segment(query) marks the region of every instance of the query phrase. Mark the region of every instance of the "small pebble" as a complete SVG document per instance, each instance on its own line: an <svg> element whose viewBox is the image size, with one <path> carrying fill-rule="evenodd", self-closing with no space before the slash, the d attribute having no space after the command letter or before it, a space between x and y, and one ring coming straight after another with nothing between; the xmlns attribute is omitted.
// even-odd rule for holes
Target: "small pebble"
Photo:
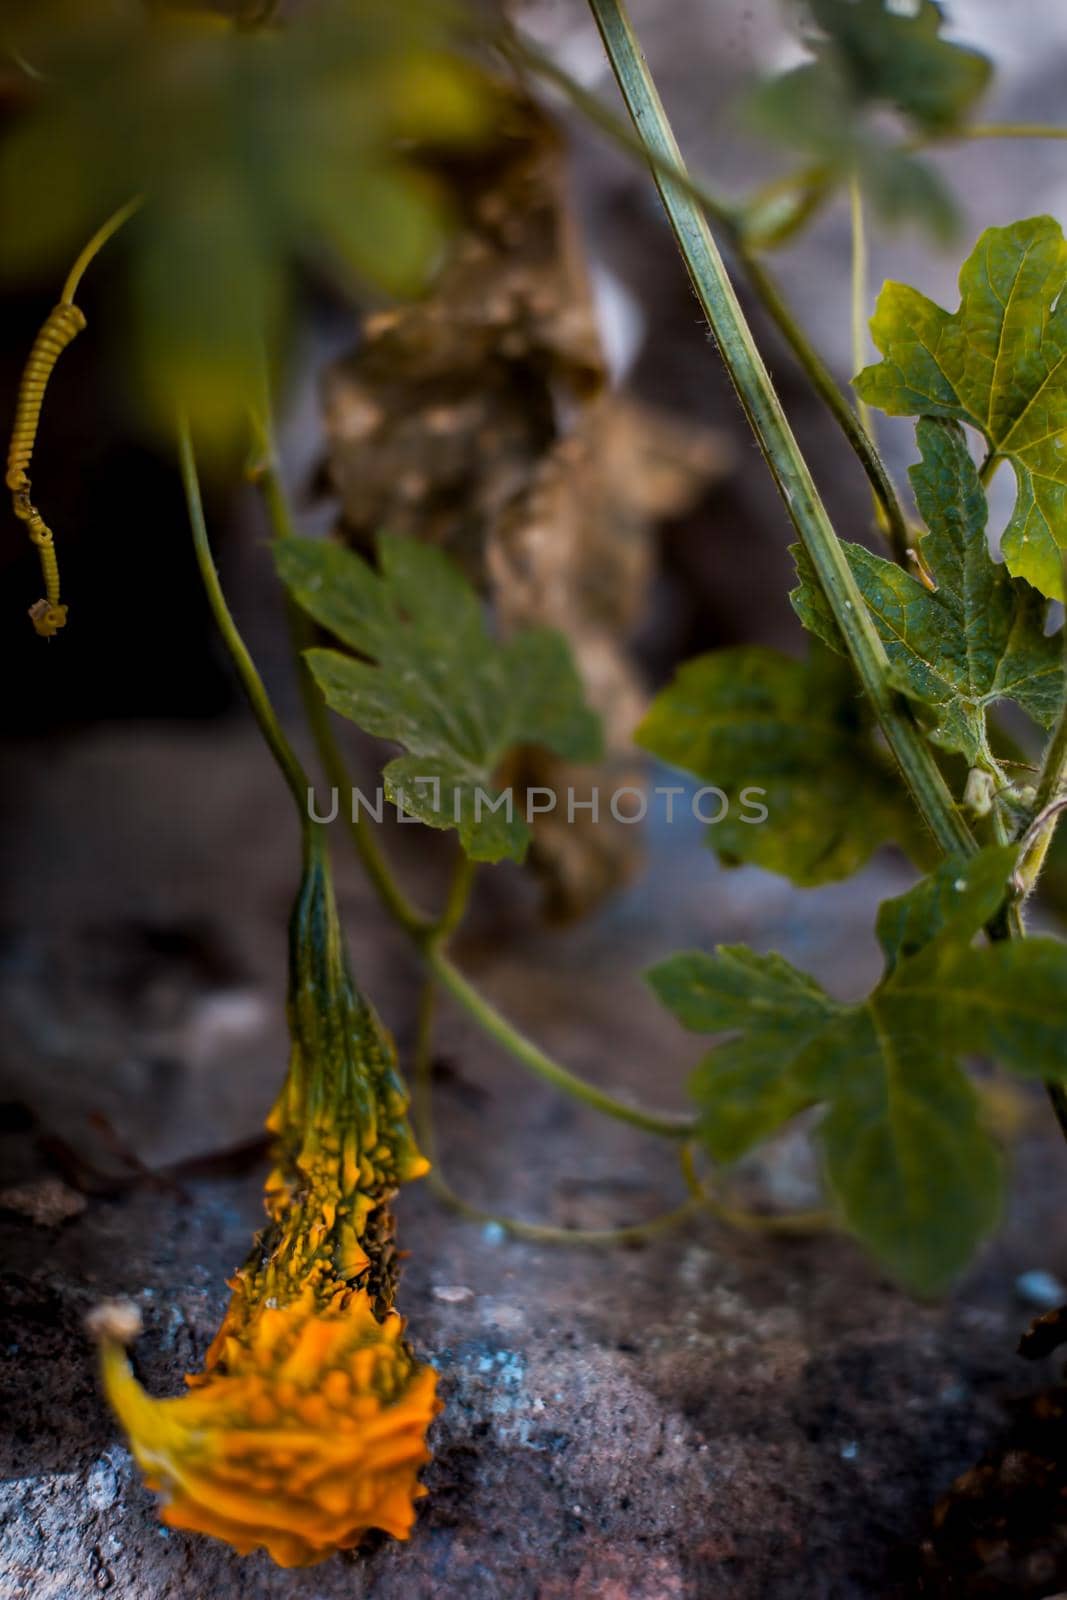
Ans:
<svg viewBox="0 0 1067 1600"><path fill-rule="evenodd" d="M433 1297L437 1300L449 1304L461 1304L473 1300L474 1294L471 1288L461 1285L435 1285L432 1290Z"/></svg>
<svg viewBox="0 0 1067 1600"><path fill-rule="evenodd" d="M1067 1288L1054 1274L1042 1269L1034 1269L1023 1273L1016 1279L1015 1286L1016 1295L1022 1303L1043 1310L1055 1309L1067 1302Z"/></svg>
<svg viewBox="0 0 1067 1600"><path fill-rule="evenodd" d="M93 1464L86 1479L84 1492L87 1503L93 1510L100 1511L110 1508L119 1496L119 1481L115 1466L105 1453Z"/></svg>
<svg viewBox="0 0 1067 1600"><path fill-rule="evenodd" d="M0 1208L12 1211L27 1218L38 1226L53 1227L82 1214L87 1208L88 1203L84 1195L71 1188L56 1177L51 1176L23 1185L10 1187L0 1191Z"/></svg>

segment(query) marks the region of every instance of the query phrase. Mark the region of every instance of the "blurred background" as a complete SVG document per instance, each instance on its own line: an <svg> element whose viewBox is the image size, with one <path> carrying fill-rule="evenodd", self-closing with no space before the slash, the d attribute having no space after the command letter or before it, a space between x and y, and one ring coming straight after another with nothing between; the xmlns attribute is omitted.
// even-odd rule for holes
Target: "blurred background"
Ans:
<svg viewBox="0 0 1067 1600"><path fill-rule="evenodd" d="M82 288L89 327L64 356L62 375L50 394L34 470L63 543L65 585L77 610L77 671L69 671L72 635L40 650L30 627L11 626L0 637L5 681L20 687L3 702L3 731L17 735L115 719L215 717L230 704L229 675L219 671L196 582L173 465L138 417L137 387L124 369L122 279L103 259ZM612 382L677 419L715 430L721 457L697 462L705 485L690 515L656 522L657 570L633 631L646 672L659 679L679 655L743 638L777 642L796 634L786 594L791 582L787 525L704 331L645 173L549 94L541 94L571 136L565 161L572 216L581 230ZM795 165L795 153L759 137L746 125L745 104L756 80L789 67L804 56L779 0L673 0L668 9L636 0L634 17L690 165L720 193L739 199ZM981 228L1044 212L1061 217L1067 172L1056 142L999 140L949 143L927 156L955 199L960 216L955 238L938 243L923 228L871 226L871 299L886 276L914 283L940 303L954 305L957 268ZM997 72L978 113L983 121L1055 120L1067 37L1067 15L1042 0L955 0L945 35L990 53ZM300 509L326 528L332 506L321 398L324 369L359 343L359 315L336 278L307 283L284 385L282 432L287 467ZM841 379L850 375L848 206L840 197L771 260L802 323ZM868 522L864 483L742 282L741 291L793 420L840 527L863 539ZM255 557L256 528L226 485L219 485L212 530L269 669L279 636L268 563ZM536 0L517 9L522 25L581 82L616 103L596 33L578 0ZM9 284L3 302L2 383L11 405L33 332L53 305L63 267L43 278ZM14 618L36 594L36 556L12 519L1 550L0 603ZM878 419L883 448L899 477L912 457L911 424ZM8 117L17 117L20 100L8 75Z"/></svg>
<svg viewBox="0 0 1067 1600"><path fill-rule="evenodd" d="M148 1323L143 1370L160 1393L195 1358L258 1216L262 1121L284 1067L284 925L298 865L289 802L250 723L202 601L173 453L148 429L124 363L122 282L103 253L79 295L89 322L53 378L34 464L35 491L57 537L70 623L46 643L25 618L41 587L35 551L7 512L0 547L0 1162L5 1233L0 1372L14 1425L4 1448L13 1595L340 1593L641 1597L794 1594L799 1563L815 1596L909 1594L928 1506L996 1433L1027 1301L1026 1273L1067 1279L1063 1158L1040 1110L1013 1105L1021 1153L1010 1224L948 1307L914 1307L839 1239L774 1242L714 1228L651 1252L560 1256L460 1223L419 1193L401 1202L418 1336L443 1362L450 1402L436 1451L428 1539L406 1568L387 1552L304 1587L175 1536L165 1550L95 1393L79 1316L103 1292L140 1296ZM301 526L363 546L377 524L433 526L506 616L564 624L608 724L616 774L646 697L690 654L743 641L802 648L791 606L790 526L707 334L646 173L551 92L539 89L529 168L516 158L514 219L542 305L515 360L526 379L474 418L462 458L428 456L436 414L468 404L444 309L434 362L404 368L384 300L364 327L360 301L337 274L305 273L278 409L280 454ZM890 851L848 882L803 892L753 867L722 870L692 824L567 849L546 835L530 870L487 869L456 954L494 1000L575 1069L657 1104L681 1105L693 1048L646 995L637 974L666 950L738 939L781 950L843 995L855 996L877 971L873 908L913 876ZM602 1226L652 1214L680 1192L669 1153L522 1080L459 1016L445 1016L436 1070L444 1155L475 1202L569 1226ZM734 198L788 171L793 155L751 131L743 111L754 82L803 58L789 15L773 0L632 0L632 14L691 169ZM1046 212L1067 217L1067 144L1009 139L945 142L925 157L956 201L954 237L870 219L870 308L883 278L900 278L954 308L958 266L983 228ZM1067 10L1046 0L951 0L946 35L990 54L996 75L977 112L983 121L1063 121ZM278 707L308 758L263 510L239 468L206 477L209 525L228 597ZM839 195L770 260L802 323L842 381L851 374L848 199ZM873 541L867 481L741 280L742 299L839 531ZM410 1058L418 971L351 864L337 828L342 902L357 973ZM511 8L516 21L582 85L619 107L597 37L580 0L536 0ZM0 408L9 420L32 337L54 302L64 269L8 282L0 306ZM791 1134L747 1166L742 1183L775 1205L805 1206L817 1198L807 1141ZM407 881L431 904L448 871L448 840L392 823L385 841ZM878 418L879 436L898 481L913 458L912 425ZM368 452L361 417L386 401L404 424ZM464 169L474 199L508 190L510 156L494 174ZM378 749L346 733L356 777L373 787ZM0 115L14 127L24 94L9 70ZM998 1594L1049 1593L1016 1572Z"/></svg>

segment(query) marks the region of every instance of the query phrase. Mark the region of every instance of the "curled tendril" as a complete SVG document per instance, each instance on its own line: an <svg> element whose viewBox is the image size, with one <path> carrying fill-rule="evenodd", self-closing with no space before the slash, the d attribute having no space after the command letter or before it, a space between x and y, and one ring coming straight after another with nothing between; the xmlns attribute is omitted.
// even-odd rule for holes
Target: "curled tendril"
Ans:
<svg viewBox="0 0 1067 1600"><path fill-rule="evenodd" d="M29 538L38 550L45 595L28 609L37 635L50 638L66 625L68 607L61 602L59 568L53 533L31 498L30 468L48 382L62 353L86 326L85 315L73 301L83 274L102 247L141 205L141 197L137 195L109 217L83 249L67 277L60 303L52 309L36 337L21 379L8 457L6 479L15 516L26 525Z"/></svg>

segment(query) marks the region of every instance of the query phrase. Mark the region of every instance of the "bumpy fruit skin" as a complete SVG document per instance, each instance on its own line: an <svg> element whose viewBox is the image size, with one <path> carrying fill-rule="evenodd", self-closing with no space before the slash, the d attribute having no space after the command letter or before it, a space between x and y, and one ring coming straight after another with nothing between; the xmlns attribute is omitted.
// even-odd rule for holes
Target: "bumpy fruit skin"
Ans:
<svg viewBox="0 0 1067 1600"><path fill-rule="evenodd" d="M293 1048L287 1078L267 1125L276 1137L276 1162L264 1194L269 1223L230 1284L233 1296L200 1374L188 1377L189 1393L161 1401L148 1396L134 1377L123 1346L132 1329L113 1316L97 1318L105 1386L149 1485L163 1496L163 1521L224 1539L243 1555L262 1545L282 1567L310 1565L357 1544L370 1527L407 1539L422 1490L416 1475L429 1456L425 1433L439 1407L434 1369L418 1364L403 1339L404 1323L393 1307L398 1272L388 1203L399 1184L428 1170L407 1123L407 1101L390 1038L351 982L329 880L322 860L313 852L292 920L289 1012Z"/></svg>
<svg viewBox="0 0 1067 1600"><path fill-rule="evenodd" d="M266 1308L256 1320L251 1344L229 1337L216 1364L194 1378L186 1396L160 1400L149 1397L135 1379L121 1344L105 1338L103 1353L106 1388L149 1487L163 1495L162 1520L172 1527L214 1535L245 1555L262 1545L283 1568L313 1565L338 1550L354 1547L372 1526L406 1540L414 1520L414 1501L425 1493L416 1475L428 1458L425 1433L438 1408L433 1368L417 1366L403 1343L403 1323L395 1311L378 1321L366 1290L340 1292L336 1306L318 1310L311 1291L285 1307Z"/></svg>

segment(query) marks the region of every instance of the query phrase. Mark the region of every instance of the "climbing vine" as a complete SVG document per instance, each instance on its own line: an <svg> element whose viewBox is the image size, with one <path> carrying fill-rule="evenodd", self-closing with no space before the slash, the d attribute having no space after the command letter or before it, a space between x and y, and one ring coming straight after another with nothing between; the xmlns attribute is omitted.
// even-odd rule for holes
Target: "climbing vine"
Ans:
<svg viewBox="0 0 1067 1600"><path fill-rule="evenodd" d="M742 1226L847 1228L903 1286L928 1295L950 1285L999 1218L1004 1166L967 1064L977 1055L1044 1085L1067 1129L1067 944L1026 931L1026 911L1067 799L1063 626L1049 627L1067 548L1067 241L1048 216L986 230L962 263L956 311L903 284L885 285L869 326L881 359L867 366L865 212L951 234L956 206L924 152L942 139L1064 138L1065 130L973 121L992 68L982 54L947 39L935 0L805 0L802 64L757 88L750 124L801 154L799 165L744 203L723 200L688 174L622 0L589 0L630 121L618 117L515 29L436 4L335 0L311 23L176 7L13 7L5 42L29 75L28 105L0 149L0 199L36 193L34 217L1 247L10 264L36 265L96 227L31 349L17 403L7 476L15 513L39 551L45 594L29 608L35 630L49 638L68 624L56 538L32 498L29 472L47 386L62 351L86 324L74 294L102 245L123 262L145 418L176 440L200 573L221 636L298 811L304 865L289 932L290 1065L268 1124L277 1151L264 1196L268 1222L236 1276L224 1322L184 1397L150 1399L125 1355L137 1323L121 1304L94 1315L106 1390L168 1521L301 1566L355 1545L369 1527L407 1537L436 1401L434 1372L411 1353L395 1303L399 1268L389 1203L399 1184L424 1175L460 1214L479 1216L435 1167L429 1065L435 998L443 990L518 1064L578 1101L675 1145L688 1191L685 1203L651 1223L563 1237L608 1246L709 1215ZM805 887L848 876L886 843L908 854L918 881L876 915L885 971L869 995L840 999L776 954L739 947L666 953L647 978L674 1023L705 1037L684 1115L629 1101L558 1063L483 997L449 953L478 869L528 856L532 831L512 810L508 774L531 745L576 764L597 759L603 735L566 638L541 626L495 635L471 578L430 543L382 532L372 553L298 535L277 463L271 415L298 266L315 266L380 297L424 289L447 250L452 217L441 157L490 138L506 72L563 93L604 135L647 163L696 295L796 533L794 609L811 639L804 659L749 646L687 660L635 729L637 747L738 799L753 787L766 799L766 826L728 822L707 836L726 862L750 861ZM446 904L430 914L407 899L365 811L344 818L384 911L407 933L424 966L413 1133L394 1047L349 969L315 797L226 605L208 545L196 460L230 472L242 451L261 491L314 739L329 784L351 792L330 713L399 748L382 770L388 801L423 824L455 835L456 869ZM866 474L884 554L839 538L759 352L720 246L760 298ZM793 313L769 262L770 252L840 197L853 220L854 399L841 389ZM730 1199L730 1165L801 1114L814 1114L828 1209L816 1217L747 1215ZM915 419L914 517L877 449L873 412ZM990 553L986 487L1006 463L1018 489L997 562ZM996 717L1009 701L1042 750L1023 760ZM493 1219L546 1243L561 1236L541 1223ZM77 649L74 611L61 647Z"/></svg>

